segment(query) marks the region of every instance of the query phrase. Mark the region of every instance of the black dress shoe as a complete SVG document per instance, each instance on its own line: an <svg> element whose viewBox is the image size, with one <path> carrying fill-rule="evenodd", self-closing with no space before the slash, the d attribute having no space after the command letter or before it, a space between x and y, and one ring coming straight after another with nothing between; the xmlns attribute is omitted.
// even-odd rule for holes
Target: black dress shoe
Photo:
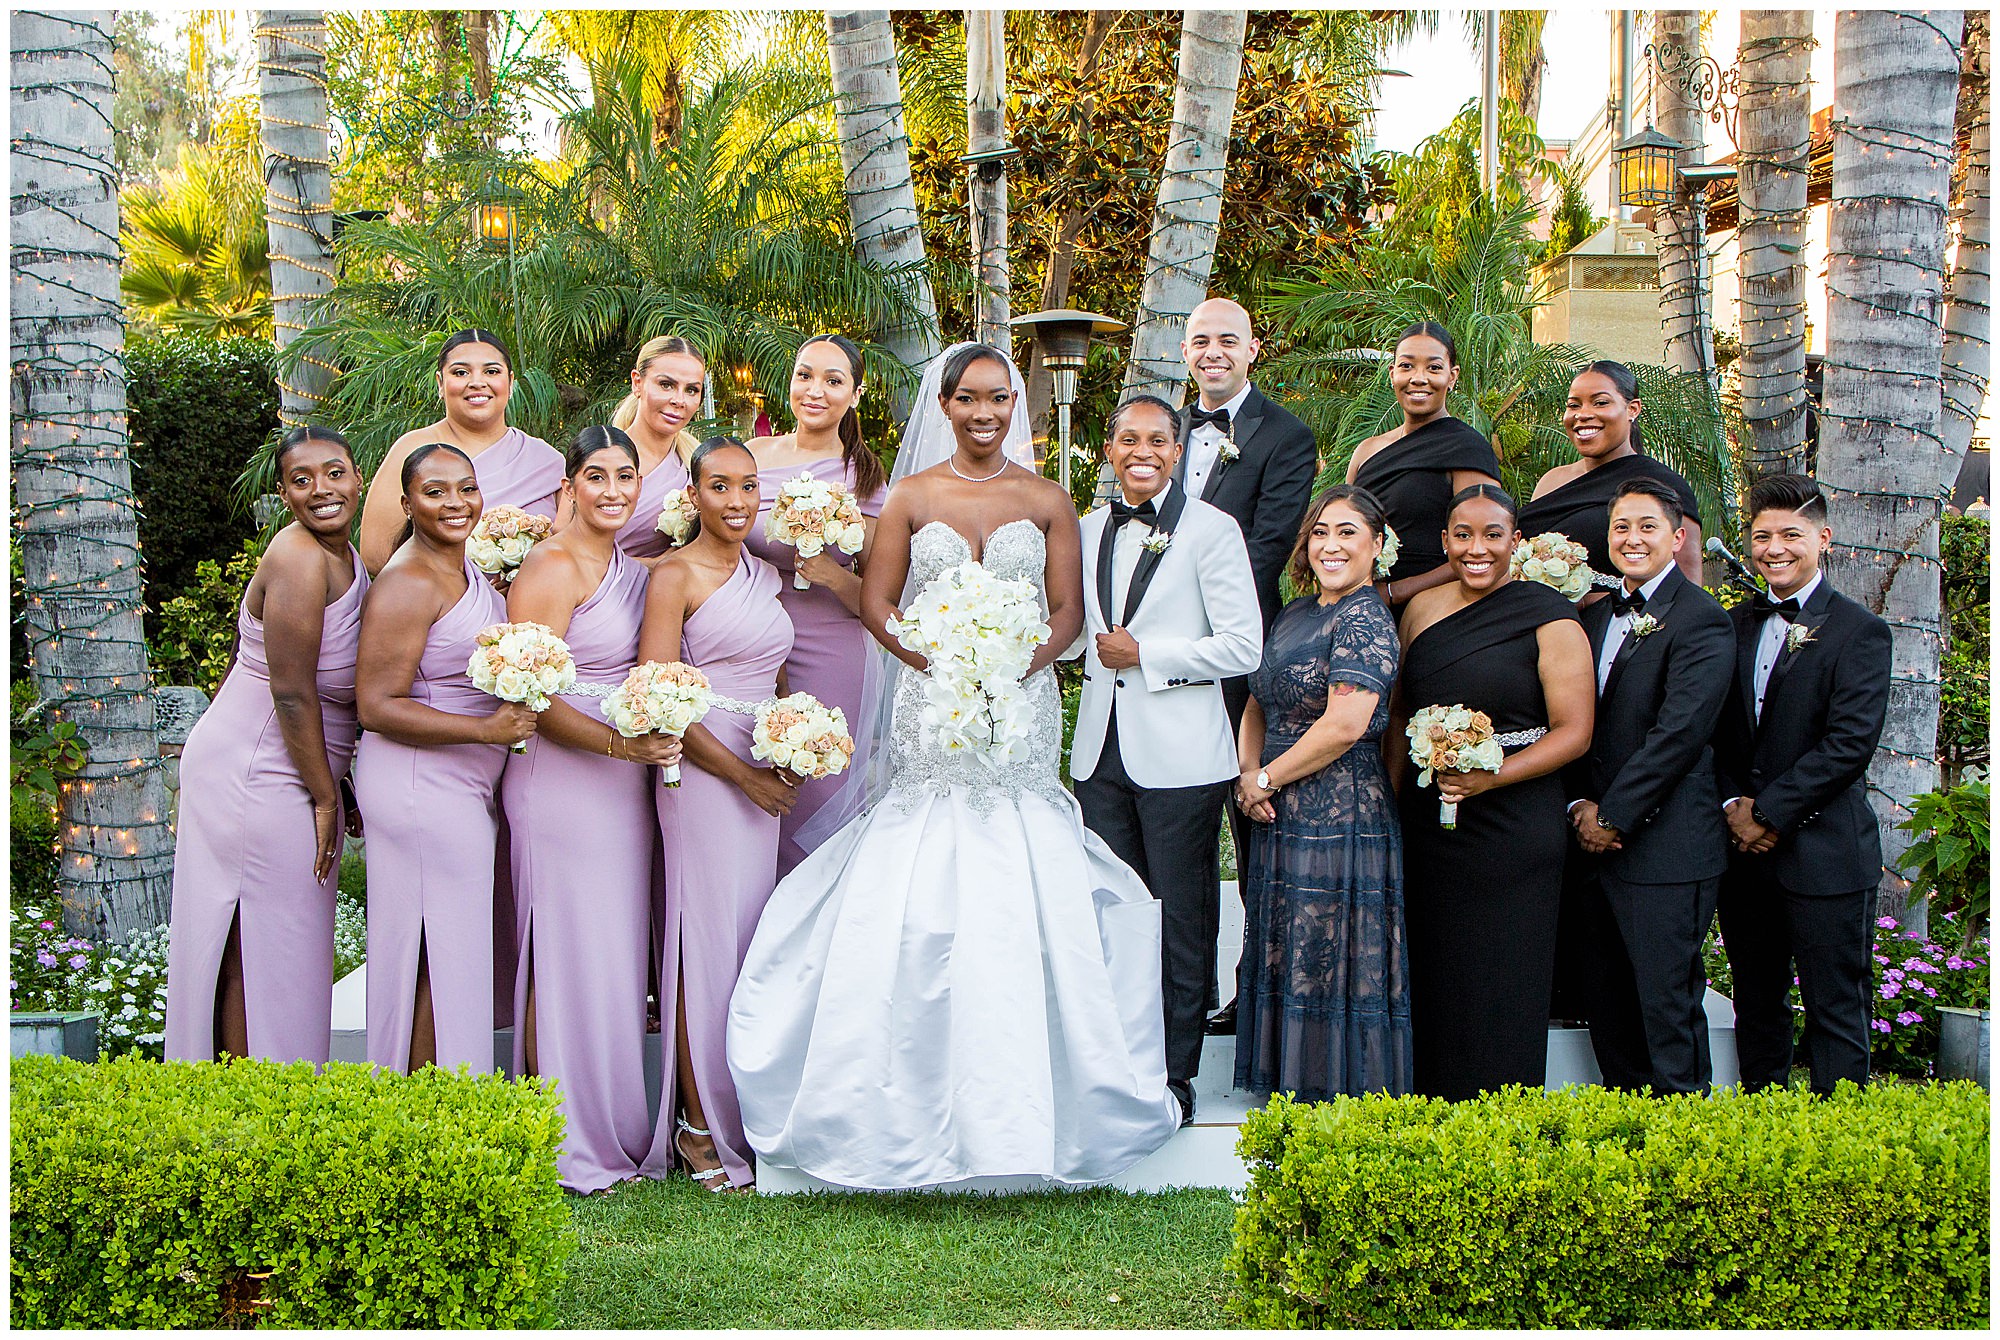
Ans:
<svg viewBox="0 0 2000 1340"><path fill-rule="evenodd" d="M1168 1088L1180 1105L1182 1114L1180 1125L1183 1129L1192 1124L1195 1108L1195 1100L1191 1084L1186 1081L1175 1081L1169 1080Z"/></svg>
<svg viewBox="0 0 2000 1340"><path fill-rule="evenodd" d="M1234 1036L1237 1030L1237 1001L1233 1000L1207 1019L1204 1031L1207 1036Z"/></svg>

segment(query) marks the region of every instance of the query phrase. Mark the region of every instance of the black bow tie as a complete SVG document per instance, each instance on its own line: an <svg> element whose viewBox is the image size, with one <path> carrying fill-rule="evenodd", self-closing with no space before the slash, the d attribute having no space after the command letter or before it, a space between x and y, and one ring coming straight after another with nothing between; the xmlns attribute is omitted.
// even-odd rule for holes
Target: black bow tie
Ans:
<svg viewBox="0 0 2000 1340"><path fill-rule="evenodd" d="M1152 524L1157 524L1157 510L1153 499L1149 499L1135 506L1128 504L1118 497L1114 497L1109 503L1114 529L1123 526L1126 522L1136 519Z"/></svg>
<svg viewBox="0 0 2000 1340"><path fill-rule="evenodd" d="M1753 609L1759 618L1774 614L1789 622L1794 621L1802 612L1802 603L1799 598L1795 597L1774 601L1765 593L1760 592L1753 599Z"/></svg>
<svg viewBox="0 0 2000 1340"><path fill-rule="evenodd" d="M1227 431L1230 425L1230 412L1226 406L1212 411L1203 410L1198 404L1190 409L1191 430L1206 424L1211 424L1220 430Z"/></svg>
<svg viewBox="0 0 2000 1340"><path fill-rule="evenodd" d="M1647 598L1643 590L1627 593L1622 588L1611 597L1614 615L1631 615L1640 612L1646 603Z"/></svg>

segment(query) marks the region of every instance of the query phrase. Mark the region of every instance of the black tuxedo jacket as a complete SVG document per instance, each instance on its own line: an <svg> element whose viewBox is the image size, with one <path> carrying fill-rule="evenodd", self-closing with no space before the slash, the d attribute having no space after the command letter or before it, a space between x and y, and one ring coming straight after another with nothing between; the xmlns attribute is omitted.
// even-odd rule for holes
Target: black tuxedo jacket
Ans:
<svg viewBox="0 0 2000 1340"><path fill-rule="evenodd" d="M1205 483L1202 499L1225 512L1237 522L1245 539L1266 633L1282 606L1279 580L1295 543L1319 466L1316 442L1308 426L1253 386L1231 426L1239 457L1233 462L1218 461ZM1192 420L1190 415L1182 433L1183 456L1176 475L1184 483Z"/></svg>
<svg viewBox="0 0 2000 1340"><path fill-rule="evenodd" d="M1770 676L1761 722L1755 720L1754 663L1762 622L1748 602L1732 611L1737 655L1730 699L1715 740L1723 797L1748 796L1781 839L1767 857L1735 857L1735 861L1769 862L1777 880L1795 893L1828 895L1875 887L1881 876L1882 855L1877 821L1865 794L1865 774L1884 726L1891 680L1892 639L1888 625L1822 580L1793 626L1806 628L1811 638L1795 650L1782 650Z"/></svg>
<svg viewBox="0 0 2000 1340"><path fill-rule="evenodd" d="M1658 621L1658 629L1639 639L1628 632L1610 668L1598 701L1590 751L1564 770L1571 800L1596 800L1601 817L1620 831L1621 848L1597 858L1603 870L1627 882L1645 884L1683 883L1720 876L1727 864L1727 829L1718 792L1711 740L1727 703L1734 663L1734 639L1729 616L1712 595L1671 569L1642 611ZM1593 668L1610 629L1612 600L1597 601L1580 615L1592 648Z"/></svg>

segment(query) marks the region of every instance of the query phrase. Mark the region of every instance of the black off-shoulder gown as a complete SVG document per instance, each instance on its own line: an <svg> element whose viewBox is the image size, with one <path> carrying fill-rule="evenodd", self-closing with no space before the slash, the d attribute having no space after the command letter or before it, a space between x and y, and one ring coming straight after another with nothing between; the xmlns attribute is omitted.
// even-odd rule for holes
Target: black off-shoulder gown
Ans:
<svg viewBox="0 0 2000 1340"><path fill-rule="evenodd" d="M1540 1087L1545 1081L1548 1015L1558 906L1568 832L1562 783L1557 773L1499 788L1460 803L1455 830L1441 828L1436 784L1419 787L1412 769L1401 796L1406 868L1406 905L1415 1091L1456 1101L1511 1083ZM1489 714L1499 734L1547 726L1550 721L1540 682L1537 631L1544 623L1579 619L1570 602L1547 586L1516 579L1424 630L1404 652L1402 691L1409 710L1458 704Z"/></svg>
<svg viewBox="0 0 2000 1340"><path fill-rule="evenodd" d="M1588 549L1591 569L1608 577L1618 575L1610 557L1608 532L1610 507L1617 489L1629 480L1644 478L1657 480L1674 489L1687 516L1701 524L1698 500L1689 482L1672 468L1653 458L1635 454L1603 464L1521 506L1517 525L1525 538L1551 532L1561 533Z"/></svg>

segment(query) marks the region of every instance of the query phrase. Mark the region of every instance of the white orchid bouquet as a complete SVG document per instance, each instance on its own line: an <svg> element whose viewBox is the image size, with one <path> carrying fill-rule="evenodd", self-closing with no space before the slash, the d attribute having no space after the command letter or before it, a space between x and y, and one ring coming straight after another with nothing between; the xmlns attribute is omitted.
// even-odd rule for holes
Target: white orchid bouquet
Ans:
<svg viewBox="0 0 2000 1340"><path fill-rule="evenodd" d="M647 661L635 665L623 682L605 697L605 721L626 738L662 733L678 737L707 714L715 700L708 679L701 671L682 662ZM671 788L681 785L679 764L670 764L662 770L662 784Z"/></svg>
<svg viewBox="0 0 2000 1340"><path fill-rule="evenodd" d="M695 504L684 491L675 491L666 500L656 522L655 530L666 537L673 548L685 545L694 534L698 524L699 515Z"/></svg>
<svg viewBox="0 0 2000 1340"><path fill-rule="evenodd" d="M1469 772L1478 770L1499 772L1503 761L1503 748L1496 738L1491 718L1485 713L1458 705L1425 707L1413 715L1406 728L1413 763L1419 768L1418 785L1428 787L1437 771ZM1440 826L1448 830L1456 829L1456 802L1443 801L1440 808Z"/></svg>
<svg viewBox="0 0 2000 1340"><path fill-rule="evenodd" d="M865 519L850 489L803 472L780 487L765 526L766 536L773 541L794 547L802 559L815 556L833 546L850 555L861 551L866 536ZM796 590L809 589L811 583L795 571L793 583Z"/></svg>
<svg viewBox="0 0 2000 1340"><path fill-rule="evenodd" d="M467 669L474 687L504 701L521 703L540 713L549 707L554 696L570 691L575 686L577 670L568 644L545 625L533 622L491 624L479 632ZM516 753L525 752L525 740L509 746Z"/></svg>
<svg viewBox="0 0 2000 1340"><path fill-rule="evenodd" d="M467 542L466 554L476 568L491 575L503 575L510 580L534 545L552 533L552 519L510 505L497 505L484 511Z"/></svg>
<svg viewBox="0 0 2000 1340"><path fill-rule="evenodd" d="M944 753L968 752L995 768L1026 758L1033 729L1033 709L1022 683L1036 651L1051 636L1031 581L998 578L974 560L944 571L926 585L889 629L905 647L925 657L929 665L922 721Z"/></svg>
<svg viewBox="0 0 2000 1340"><path fill-rule="evenodd" d="M1572 601L1591 591L1595 575L1588 565L1588 549L1559 532L1546 532L1515 546L1510 565L1512 575L1549 586Z"/></svg>
<svg viewBox="0 0 2000 1340"><path fill-rule="evenodd" d="M842 709L825 705L810 694L798 692L756 706L752 742L752 757L786 769L808 781L840 774L852 762L855 746Z"/></svg>

